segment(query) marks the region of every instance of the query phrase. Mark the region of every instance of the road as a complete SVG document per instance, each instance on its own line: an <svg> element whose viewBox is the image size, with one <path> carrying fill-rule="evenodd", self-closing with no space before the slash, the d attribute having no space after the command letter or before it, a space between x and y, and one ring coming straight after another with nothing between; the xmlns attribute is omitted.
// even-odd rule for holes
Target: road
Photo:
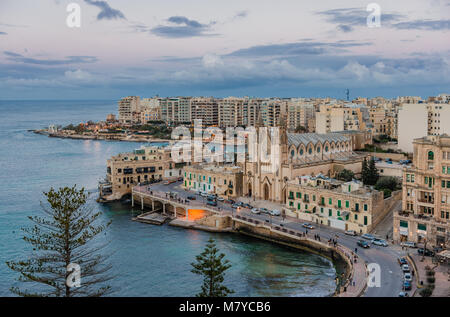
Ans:
<svg viewBox="0 0 450 317"><path fill-rule="evenodd" d="M327 226L314 224L316 228L312 230L308 230L308 234L312 239L314 234L318 234L322 242L326 242L330 239L337 239L338 243L354 251L356 247L359 262L361 259L367 263L377 263L380 267L380 287L367 287L363 296L372 297L397 297L402 288L403 276L400 265L398 263L398 258L406 255L406 251L401 251L399 247L390 245L387 247L373 245L368 249L364 249L357 246L357 242L361 237L345 235L343 231L333 228ZM248 209L242 208L238 211L232 208L230 204L218 201L218 207L207 206L211 209L221 210L220 212L235 214L235 213L275 225L298 231L306 232L307 230L302 226L304 221L295 218L287 217L284 219L279 216L272 216L265 214L254 214ZM168 192L176 192L179 199L186 200L188 196L196 196L195 204L206 204L207 199L191 191L188 191L182 188L180 180L178 182L167 185L161 183L157 183L150 186L141 186L161 194ZM279 209L281 211L281 204Z"/></svg>

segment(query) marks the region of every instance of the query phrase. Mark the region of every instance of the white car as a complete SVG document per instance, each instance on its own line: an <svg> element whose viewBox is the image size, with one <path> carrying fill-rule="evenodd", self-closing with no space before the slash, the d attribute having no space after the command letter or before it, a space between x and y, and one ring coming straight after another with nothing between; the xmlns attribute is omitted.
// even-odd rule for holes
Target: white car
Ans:
<svg viewBox="0 0 450 317"><path fill-rule="evenodd" d="M385 240L376 238L373 241L372 239L372 244L380 246L387 247L388 245L388 244Z"/></svg>
<svg viewBox="0 0 450 317"><path fill-rule="evenodd" d="M403 266L402 264L402 271L405 272L410 272L410 269L408 264L404 264Z"/></svg>
<svg viewBox="0 0 450 317"><path fill-rule="evenodd" d="M404 280L410 282L412 282L412 277L411 273L408 272L404 274Z"/></svg>
<svg viewBox="0 0 450 317"><path fill-rule="evenodd" d="M219 196L218 198L217 196L217 201L219 201L223 202L225 199L224 198Z"/></svg>
<svg viewBox="0 0 450 317"><path fill-rule="evenodd" d="M411 242L407 241L409 242L403 242L402 241L401 246L406 247L413 248L417 248L417 244L415 242Z"/></svg>
<svg viewBox="0 0 450 317"><path fill-rule="evenodd" d="M356 233L356 231L352 230L349 230L345 231L346 236L347 235L354 236L358 235Z"/></svg>
<svg viewBox="0 0 450 317"><path fill-rule="evenodd" d="M204 192L200 192L200 195L203 197L207 197L208 195L208 193Z"/></svg>
<svg viewBox="0 0 450 317"><path fill-rule="evenodd" d="M258 208L255 208L251 209L251 212L254 214L260 214L261 213L259 209Z"/></svg>
<svg viewBox="0 0 450 317"><path fill-rule="evenodd" d="M270 210L270 214L273 216L280 216L281 214L282 213L278 210L275 209L271 211Z"/></svg>

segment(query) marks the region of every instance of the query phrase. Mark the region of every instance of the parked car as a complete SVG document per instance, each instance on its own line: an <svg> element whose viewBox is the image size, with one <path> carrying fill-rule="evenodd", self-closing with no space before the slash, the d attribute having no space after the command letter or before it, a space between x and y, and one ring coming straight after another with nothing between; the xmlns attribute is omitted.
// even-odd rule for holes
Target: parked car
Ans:
<svg viewBox="0 0 450 317"><path fill-rule="evenodd" d="M387 247L388 245L388 244L385 240L376 238L371 242L374 244L380 246Z"/></svg>
<svg viewBox="0 0 450 317"><path fill-rule="evenodd" d="M308 229L312 229L310 230L314 229L314 225L313 227L310 223L306 223L302 224L303 227Z"/></svg>
<svg viewBox="0 0 450 317"><path fill-rule="evenodd" d="M406 290L411 290L412 286L411 288L411 282L405 281L403 283L403 289Z"/></svg>
<svg viewBox="0 0 450 317"><path fill-rule="evenodd" d="M408 297L409 296L407 292L403 291L401 291L398 296L401 297Z"/></svg>
<svg viewBox="0 0 450 317"><path fill-rule="evenodd" d="M245 203L244 202L243 207L244 207L248 209L252 209L254 207L249 204Z"/></svg>
<svg viewBox="0 0 450 317"><path fill-rule="evenodd" d="M264 208L260 208L260 212L263 213L269 214L270 212L268 209Z"/></svg>
<svg viewBox="0 0 450 317"><path fill-rule="evenodd" d="M416 251L418 251L418 254L432 257L434 256L434 252L428 249L420 248Z"/></svg>
<svg viewBox="0 0 450 317"><path fill-rule="evenodd" d="M217 201L219 201L223 202L225 199L224 198L219 196L218 198L217 196Z"/></svg>
<svg viewBox="0 0 450 317"><path fill-rule="evenodd" d="M234 203L233 203L231 207L234 209L238 209L240 206Z"/></svg>
<svg viewBox="0 0 450 317"><path fill-rule="evenodd" d="M405 258L401 258L400 257L399 262L401 266L405 264L408 264L408 262Z"/></svg>
<svg viewBox="0 0 450 317"><path fill-rule="evenodd" d="M410 282L412 282L412 277L411 273L408 272L404 274L404 280Z"/></svg>
<svg viewBox="0 0 450 317"><path fill-rule="evenodd" d="M258 208L255 208L251 209L251 212L254 214L260 214L261 213L259 209Z"/></svg>
<svg viewBox="0 0 450 317"><path fill-rule="evenodd" d="M368 242L363 240L359 240L358 242L357 240L357 245L363 248L370 248L370 246Z"/></svg>
<svg viewBox="0 0 450 317"><path fill-rule="evenodd" d="M271 211L270 210L270 214L273 216L280 216L281 214L282 213L278 210L275 209Z"/></svg>
<svg viewBox="0 0 450 317"><path fill-rule="evenodd" d="M200 194L202 197L206 197L209 195L205 192L201 191Z"/></svg>
<svg viewBox="0 0 450 317"><path fill-rule="evenodd" d="M188 198L186 199L191 200L196 200L196 197L192 195L190 195L186 197Z"/></svg>
<svg viewBox="0 0 450 317"><path fill-rule="evenodd" d="M401 246L406 247L413 248L417 248L417 244L415 242L411 242L407 241L408 242L403 242L402 241Z"/></svg>
<svg viewBox="0 0 450 317"><path fill-rule="evenodd" d="M402 271L405 272L410 272L410 268L408 264L404 264L403 266L402 264Z"/></svg>
<svg viewBox="0 0 450 317"><path fill-rule="evenodd" d="M363 234L361 237L368 240L374 240L375 238L376 237L370 234L366 233L367 234Z"/></svg>
<svg viewBox="0 0 450 317"><path fill-rule="evenodd" d="M223 202L230 204L234 204L235 202L235 201L231 199L228 199Z"/></svg>
<svg viewBox="0 0 450 317"><path fill-rule="evenodd" d="M178 181L183 181L183 177L178 177Z"/></svg>
<svg viewBox="0 0 450 317"><path fill-rule="evenodd" d="M207 205L213 206L217 206L217 202L214 200L209 200L208 202L207 200Z"/></svg>
<svg viewBox="0 0 450 317"><path fill-rule="evenodd" d="M214 195L208 195L207 198L207 200L216 200L216 196Z"/></svg>
<svg viewBox="0 0 450 317"><path fill-rule="evenodd" d="M162 184L167 185L171 184L170 183L169 181L166 181Z"/></svg>
<svg viewBox="0 0 450 317"><path fill-rule="evenodd" d="M357 235L356 231L352 230L346 230L345 233L346 235L355 236Z"/></svg>

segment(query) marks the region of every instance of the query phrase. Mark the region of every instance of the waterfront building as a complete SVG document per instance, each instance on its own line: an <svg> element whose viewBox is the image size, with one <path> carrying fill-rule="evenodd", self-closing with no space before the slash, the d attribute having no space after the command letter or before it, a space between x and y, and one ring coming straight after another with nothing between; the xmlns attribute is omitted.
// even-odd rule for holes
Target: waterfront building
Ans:
<svg viewBox="0 0 450 317"><path fill-rule="evenodd" d="M448 246L450 234L450 136L445 134L438 136L427 136L413 140L414 153L413 166L403 168L402 211L394 214L394 241L409 241L421 243L426 242L431 246Z"/></svg>
<svg viewBox="0 0 450 317"><path fill-rule="evenodd" d="M129 96L123 98L118 102L118 106L119 120L121 124L131 124L135 122L136 118L135 114L139 112L140 112L140 97L138 96Z"/></svg>
<svg viewBox="0 0 450 317"><path fill-rule="evenodd" d="M184 123L191 122L193 119L191 115L191 97L178 97L174 98L161 98L159 102L160 114L160 119L164 121L169 124Z"/></svg>
<svg viewBox="0 0 450 317"><path fill-rule="evenodd" d="M315 177L311 176L303 176L287 182L286 201L286 205L289 215L304 220L319 224L324 225L343 230L352 230L362 234L370 232L372 228L382 217L384 206L384 202L383 193L372 189L364 185L359 181L355 181L345 182L330 178L319 174Z"/></svg>
<svg viewBox="0 0 450 317"><path fill-rule="evenodd" d="M106 180L100 183L100 197L106 200L116 200L120 199L124 196L131 193L132 187L140 183L148 183L155 180L175 179L182 176L182 169L187 163L174 163L171 156L171 147L166 147L149 146L127 153L121 153L107 160L107 169Z"/></svg>
<svg viewBox="0 0 450 317"><path fill-rule="evenodd" d="M196 165L185 166L183 170L184 176L183 185L185 189L197 191L202 191L220 196L225 198L229 198L242 196L243 192L243 172L241 167L233 165L224 165L198 164Z"/></svg>

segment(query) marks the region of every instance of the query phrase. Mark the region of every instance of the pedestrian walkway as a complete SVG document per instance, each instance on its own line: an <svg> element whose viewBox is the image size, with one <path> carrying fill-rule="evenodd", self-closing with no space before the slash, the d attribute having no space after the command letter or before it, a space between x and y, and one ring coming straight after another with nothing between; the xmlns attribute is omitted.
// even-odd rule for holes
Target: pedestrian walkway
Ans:
<svg viewBox="0 0 450 317"><path fill-rule="evenodd" d="M426 256L422 262L423 256L416 254L409 255L413 260L416 266L418 275L417 280L420 286L420 281L422 281L425 287L427 283L427 279L425 267L428 266L435 271L435 287L432 294L432 297L450 297L450 267L444 264L432 263L432 258ZM421 295L416 294L417 297Z"/></svg>
<svg viewBox="0 0 450 317"><path fill-rule="evenodd" d="M341 292L336 296L341 297L356 297L361 296L363 292L366 287L367 281L367 270L365 264L363 260L356 256L356 263L353 262L353 274L347 286L341 288ZM338 247L341 248L343 247Z"/></svg>

